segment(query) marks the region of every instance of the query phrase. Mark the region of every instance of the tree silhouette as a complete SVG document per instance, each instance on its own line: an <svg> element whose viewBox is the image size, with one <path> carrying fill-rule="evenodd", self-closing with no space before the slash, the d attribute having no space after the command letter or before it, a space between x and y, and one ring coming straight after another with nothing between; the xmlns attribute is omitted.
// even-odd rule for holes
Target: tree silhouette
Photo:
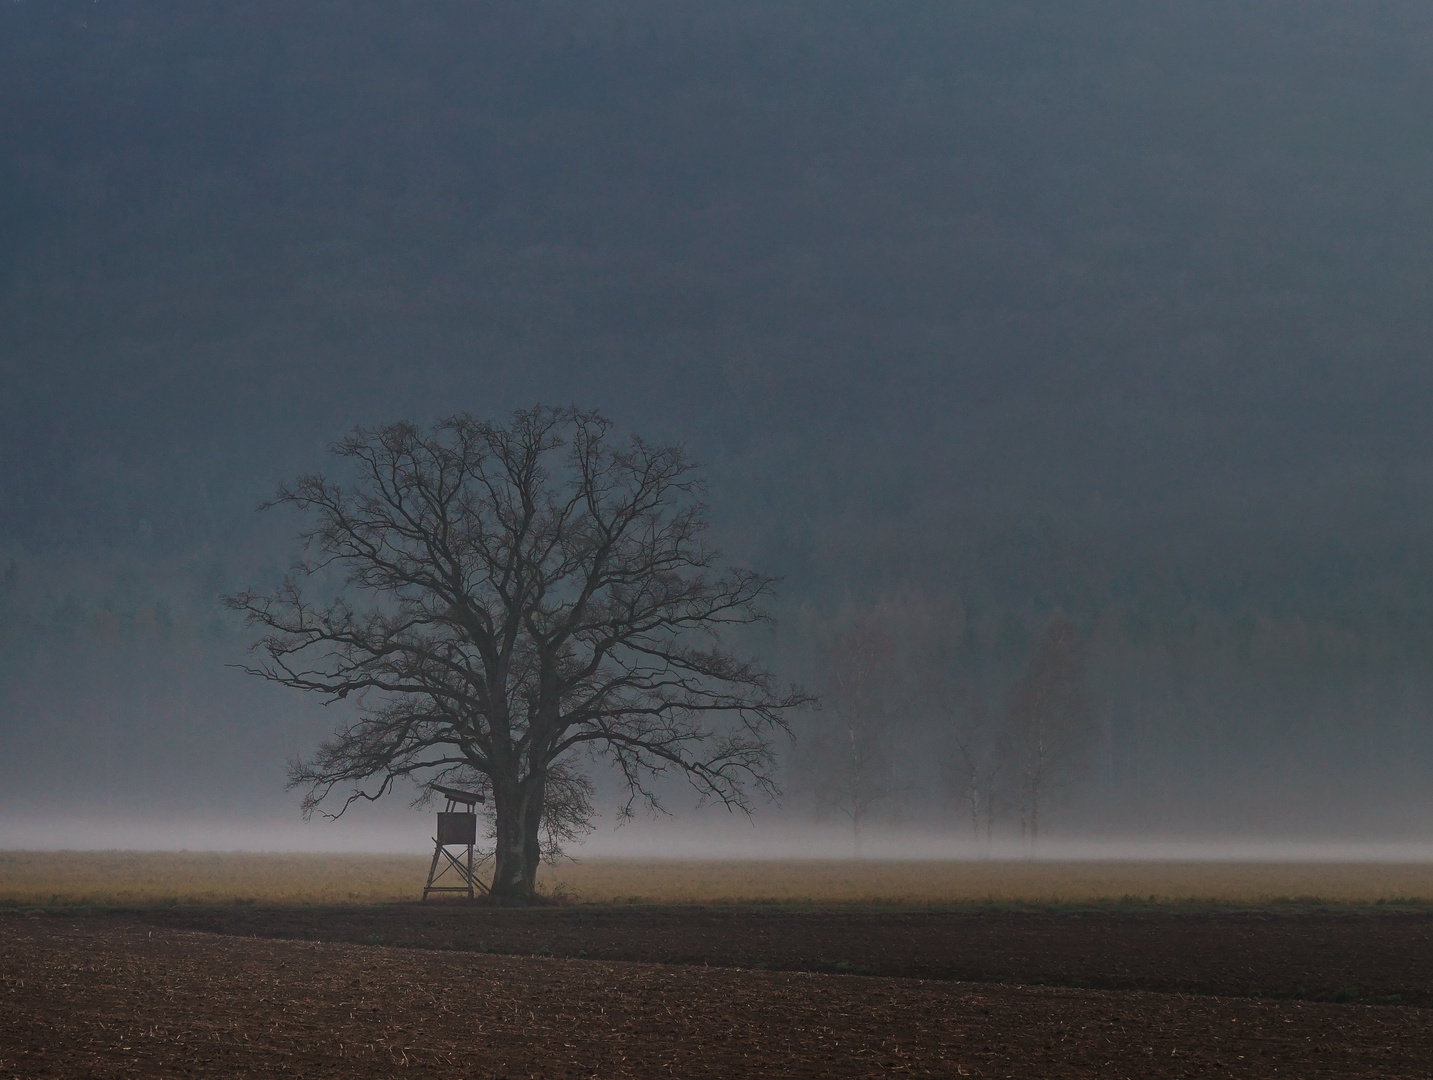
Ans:
<svg viewBox="0 0 1433 1080"><path fill-rule="evenodd" d="M722 630L760 621L772 581L748 570L725 567L707 543L701 480L681 448L614 439L607 419L573 409L536 408L518 413L504 426L459 415L423 431L408 422L355 433L333 449L356 477L348 484L305 475L270 503L294 506L315 520L302 534L310 554L272 595L245 590L228 601L264 632L252 649L262 660L247 671L332 701L356 700L356 717L292 770L291 783L308 787L304 810L311 813L337 787L377 778L377 790L353 789L338 814L359 798L378 799L401 777L429 780L474 773L490 788L496 821L492 899L505 903L533 898L544 821L560 835L590 818L589 792L572 759L582 749L596 750L613 762L627 784L626 814L637 800L659 806L651 779L674 769L706 797L747 809L749 789L773 790L771 739L787 728L786 714L811 700L798 687L779 688L764 668L724 647ZM346 575L345 594L316 604L305 591L305 582L334 569Z"/></svg>
<svg viewBox="0 0 1433 1080"><path fill-rule="evenodd" d="M1013 766L1023 833L1033 842L1038 841L1041 819L1054 798L1069 784L1084 761L1094 734L1093 713L1085 688L1083 650L1073 621L1059 613L1051 618L1023 677L1010 689L1003 735L1005 754Z"/></svg>

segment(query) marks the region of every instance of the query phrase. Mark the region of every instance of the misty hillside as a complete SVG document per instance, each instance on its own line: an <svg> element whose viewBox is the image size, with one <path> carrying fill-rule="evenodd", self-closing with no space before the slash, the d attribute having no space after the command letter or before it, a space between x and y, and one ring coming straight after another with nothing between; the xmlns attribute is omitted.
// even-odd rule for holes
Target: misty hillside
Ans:
<svg viewBox="0 0 1433 1080"><path fill-rule="evenodd" d="M784 576L782 653L800 676L816 648L798 630L883 598L945 614L951 665L977 678L1018 670L1043 619L1066 610L1089 642L1104 734L1081 811L1100 827L1363 829L1388 805L1419 829L1433 811L1433 560L1433 303L1433 10L1418 2L696 2L242 2L16 0L0 8L0 711L10 806L42 787L49 745L118 808L142 807L141 777L187 773L254 805L323 719L294 734L291 704L231 677L244 634L213 606L219 592L279 573L292 552L293 523L251 514L281 478L325 466L323 447L355 424L572 400L655 439L685 440L709 466L716 532L733 557ZM934 777L918 772L939 721L915 715L902 730L916 816L941 803Z"/></svg>

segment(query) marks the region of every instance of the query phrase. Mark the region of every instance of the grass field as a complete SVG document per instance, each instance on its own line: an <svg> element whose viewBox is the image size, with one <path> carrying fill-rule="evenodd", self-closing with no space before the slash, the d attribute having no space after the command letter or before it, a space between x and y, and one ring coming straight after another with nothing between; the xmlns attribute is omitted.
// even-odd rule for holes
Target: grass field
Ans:
<svg viewBox="0 0 1433 1080"><path fill-rule="evenodd" d="M419 897L429 860L412 856L218 853L194 852L20 852L0 852L0 903L31 905L68 904L235 903L376 903Z"/></svg>
<svg viewBox="0 0 1433 1080"><path fill-rule="evenodd" d="M542 889L581 902L789 902L936 905L988 902L1004 903L1113 902L1123 901L1268 903L1294 899L1360 904L1394 900L1433 902L1433 863L1291 863L1118 861L677 861L593 859L543 869ZM0 903L13 905L291 903L381 903L419 898L429 862L423 857L397 856L156 852L0 852Z"/></svg>
<svg viewBox="0 0 1433 1080"><path fill-rule="evenodd" d="M1095 861L805 861L647 862L627 860L594 860L555 869L553 883L578 898L593 901L712 902L720 901L863 902L927 905L979 902L1071 902L1139 900L1265 903L1281 899L1317 898L1335 902L1370 902L1433 897L1433 864L1393 864Z"/></svg>

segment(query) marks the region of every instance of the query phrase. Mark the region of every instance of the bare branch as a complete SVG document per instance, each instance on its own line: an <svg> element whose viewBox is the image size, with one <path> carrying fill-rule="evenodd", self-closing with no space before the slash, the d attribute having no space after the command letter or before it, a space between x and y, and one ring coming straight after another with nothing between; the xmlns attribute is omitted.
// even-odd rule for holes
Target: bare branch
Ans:
<svg viewBox="0 0 1433 1080"><path fill-rule="evenodd" d="M409 422L356 431L331 449L357 476L349 486L310 474L279 490L269 507L289 506L305 514L306 557L273 593L245 591L227 599L260 633L245 671L352 709L357 717L291 770L291 783L307 788L304 811L311 812L338 789L357 785L342 806L387 794L396 780L459 768L485 780L492 790L496 834L495 896L530 894L538 854L578 835L593 811L566 756L582 747L607 756L627 782L630 800L658 806L650 780L671 770L686 777L702 798L746 809L750 791L772 791L772 737L787 731L786 715L812 701L800 688L779 688L757 662L731 654L721 641L724 630L761 621L773 581L749 570L725 567L704 540L707 525L700 477L682 448L616 440L605 418L574 409L532 408L499 425L459 414L424 431ZM314 603L305 590L316 575L343 572L345 594L326 604ZM360 785L376 777L381 783L372 795Z"/></svg>

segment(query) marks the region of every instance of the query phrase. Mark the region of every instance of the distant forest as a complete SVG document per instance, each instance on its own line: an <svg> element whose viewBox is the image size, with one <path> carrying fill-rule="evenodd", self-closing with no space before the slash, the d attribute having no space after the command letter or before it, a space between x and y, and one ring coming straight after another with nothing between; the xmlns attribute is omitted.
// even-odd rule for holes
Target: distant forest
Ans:
<svg viewBox="0 0 1433 1080"><path fill-rule="evenodd" d="M245 637L214 601L241 583L273 581L293 555L292 523L251 514L281 479L326 466L324 447L355 424L569 402L599 408L647 438L686 441L709 468L713 522L731 558L783 576L780 633L761 645L796 678L820 685L832 643L858 623L881 626L891 654L885 820L964 826L959 795L941 769L972 700L998 714L1057 613L1077 628L1096 733L1050 828L1118 833L1426 836L1433 812L1433 8L1416 0L727 1L12 0L0 12L0 810L44 808L57 772L84 779L104 807L139 813L156 783L254 808L275 799L284 760L330 723L232 675ZM822 815L819 749L830 710L808 716L789 760L787 813ZM910 690L934 662L950 681L943 705Z"/></svg>

